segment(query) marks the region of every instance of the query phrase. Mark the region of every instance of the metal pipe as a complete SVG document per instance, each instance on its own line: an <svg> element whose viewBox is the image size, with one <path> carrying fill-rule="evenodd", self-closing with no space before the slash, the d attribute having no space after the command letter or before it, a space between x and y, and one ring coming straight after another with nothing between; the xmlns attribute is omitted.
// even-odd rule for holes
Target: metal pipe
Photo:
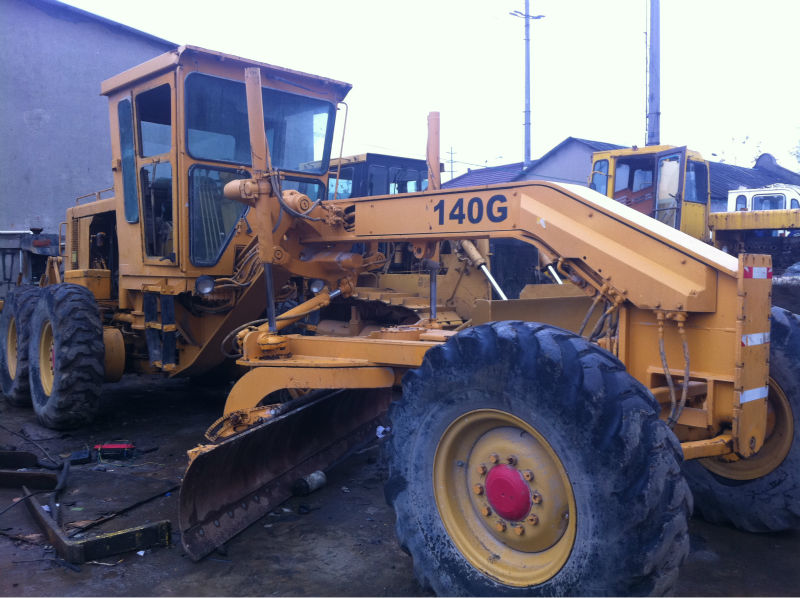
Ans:
<svg viewBox="0 0 800 598"><path fill-rule="evenodd" d="M437 286L437 277L440 270L440 263L433 260L424 260L424 264L428 267L429 273L429 289L430 311L430 320L435 321L437 317L437 297L438 293Z"/></svg>
<svg viewBox="0 0 800 598"><path fill-rule="evenodd" d="M489 281L498 295L500 296L501 300L508 300L508 298L503 291L499 285L493 277L488 269L485 265L481 265L480 268Z"/></svg>
<svg viewBox="0 0 800 598"><path fill-rule="evenodd" d="M562 285L563 283L562 279L560 278L555 270L552 266L553 265L547 265L548 269L551 274L559 285Z"/></svg>
<svg viewBox="0 0 800 598"><path fill-rule="evenodd" d="M269 325L268 331L272 333L277 333L275 305L275 300L274 283L272 275L272 264L264 261L263 265L266 284L267 298L267 318Z"/></svg>
<svg viewBox="0 0 800 598"><path fill-rule="evenodd" d="M660 145L660 0L650 0L650 27L648 43L648 91L647 114L647 136L646 145Z"/></svg>
<svg viewBox="0 0 800 598"><path fill-rule="evenodd" d="M341 139L340 151L336 175L336 181L333 199L337 199L341 172L343 152L344 140L346 131L347 119L349 111L349 106L345 102L341 101L340 104L344 105L345 109Z"/></svg>
<svg viewBox="0 0 800 598"><path fill-rule="evenodd" d="M474 244L469 240L461 240L460 246L474 267L478 267L484 274L502 300L508 300L508 299L486 266L486 258L483 257Z"/></svg>

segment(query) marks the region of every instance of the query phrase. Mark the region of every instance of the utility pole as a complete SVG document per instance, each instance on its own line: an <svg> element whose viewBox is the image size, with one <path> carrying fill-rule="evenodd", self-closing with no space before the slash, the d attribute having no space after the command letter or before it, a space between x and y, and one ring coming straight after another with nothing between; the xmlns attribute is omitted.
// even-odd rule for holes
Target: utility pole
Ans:
<svg viewBox="0 0 800 598"><path fill-rule="evenodd" d="M450 146L449 154L450 158L449 163L450 161L450 179L451 181L454 177L454 153L453 148L454 147Z"/></svg>
<svg viewBox="0 0 800 598"><path fill-rule="evenodd" d="M531 163L531 141L530 100L530 22L533 19L539 19L544 18L544 15L538 15L534 16L529 14L529 0L525 0L524 5L524 13L517 11L510 12L509 15L520 17L524 19L525 45L525 99L524 122L524 153L523 168L529 167Z"/></svg>
<svg viewBox="0 0 800 598"><path fill-rule="evenodd" d="M660 0L650 0L650 21L648 41L648 95L646 125L647 130L646 137L646 145L660 145Z"/></svg>

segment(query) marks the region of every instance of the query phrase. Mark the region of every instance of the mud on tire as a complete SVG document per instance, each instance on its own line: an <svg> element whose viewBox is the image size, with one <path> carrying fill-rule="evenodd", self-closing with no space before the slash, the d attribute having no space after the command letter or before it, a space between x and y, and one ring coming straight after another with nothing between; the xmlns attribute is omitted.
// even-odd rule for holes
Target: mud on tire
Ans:
<svg viewBox="0 0 800 598"><path fill-rule="evenodd" d="M31 402L29 388L28 365L29 322L40 291L38 286L24 285L13 288L7 296L0 319L0 367L0 388L10 404L17 406L29 406Z"/></svg>
<svg viewBox="0 0 800 598"><path fill-rule="evenodd" d="M689 552L687 524L693 501L680 469L681 451L676 438L658 418L658 406L650 393L627 373L622 363L607 352L569 332L546 325L521 322L502 322L483 325L460 333L445 344L428 351L421 367L406 374L403 383L403 399L390 408L393 436L389 450L389 472L385 498L396 508L396 530L401 545L412 555L417 581L441 595L665 595L673 589L680 566ZM574 537L561 566L543 579L527 573L529 553L514 553L513 547L498 546L491 530L473 544L472 556L485 550L477 565L466 558L446 528L438 508L434 463L440 463L437 452L459 422L493 413L502 420L523 422L520 437L526 428L540 435L558 458L568 479L566 490L574 495ZM463 510L472 530L481 528L483 512ZM502 569L503 553L520 560L519 571ZM471 457L452 467L475 467Z"/></svg>
<svg viewBox="0 0 800 598"><path fill-rule="evenodd" d="M91 292L84 287L72 284L58 284L44 289L32 315L30 325L29 364L30 386L34 410L40 422L47 427L58 429L73 428L89 422L97 412L104 373L104 354L103 329L95 299Z"/></svg>
<svg viewBox="0 0 800 598"><path fill-rule="evenodd" d="M730 523L745 531L762 532L800 529L800 360L800 316L778 307L772 307L770 345L770 386L768 399L774 419L774 426L768 433L764 446L758 454L750 459L728 464L716 459L707 459L686 462L683 469L694 494L697 510L703 518L713 523Z"/></svg>

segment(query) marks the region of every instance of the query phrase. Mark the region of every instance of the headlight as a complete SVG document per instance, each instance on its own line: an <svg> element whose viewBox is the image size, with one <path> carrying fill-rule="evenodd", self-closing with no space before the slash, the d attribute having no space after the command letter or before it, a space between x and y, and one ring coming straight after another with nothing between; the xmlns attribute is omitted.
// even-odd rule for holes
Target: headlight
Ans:
<svg viewBox="0 0 800 598"><path fill-rule="evenodd" d="M206 275L202 275L196 279L195 284L195 288L197 293L203 295L208 294L212 292L215 286L215 280L210 276Z"/></svg>
<svg viewBox="0 0 800 598"><path fill-rule="evenodd" d="M324 281L320 279L313 279L309 285L309 289L315 294L319 293L325 285Z"/></svg>

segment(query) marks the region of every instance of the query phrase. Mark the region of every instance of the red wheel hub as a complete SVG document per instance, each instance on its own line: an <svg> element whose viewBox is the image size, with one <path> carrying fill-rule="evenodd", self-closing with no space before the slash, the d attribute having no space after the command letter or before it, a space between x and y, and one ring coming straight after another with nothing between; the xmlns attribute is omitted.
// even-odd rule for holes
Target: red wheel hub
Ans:
<svg viewBox="0 0 800 598"><path fill-rule="evenodd" d="M504 519L514 521L524 519L530 511L532 506L530 489L520 472L516 468L506 465L499 465L492 468L487 475L485 485L487 498L491 506L497 514Z"/></svg>

